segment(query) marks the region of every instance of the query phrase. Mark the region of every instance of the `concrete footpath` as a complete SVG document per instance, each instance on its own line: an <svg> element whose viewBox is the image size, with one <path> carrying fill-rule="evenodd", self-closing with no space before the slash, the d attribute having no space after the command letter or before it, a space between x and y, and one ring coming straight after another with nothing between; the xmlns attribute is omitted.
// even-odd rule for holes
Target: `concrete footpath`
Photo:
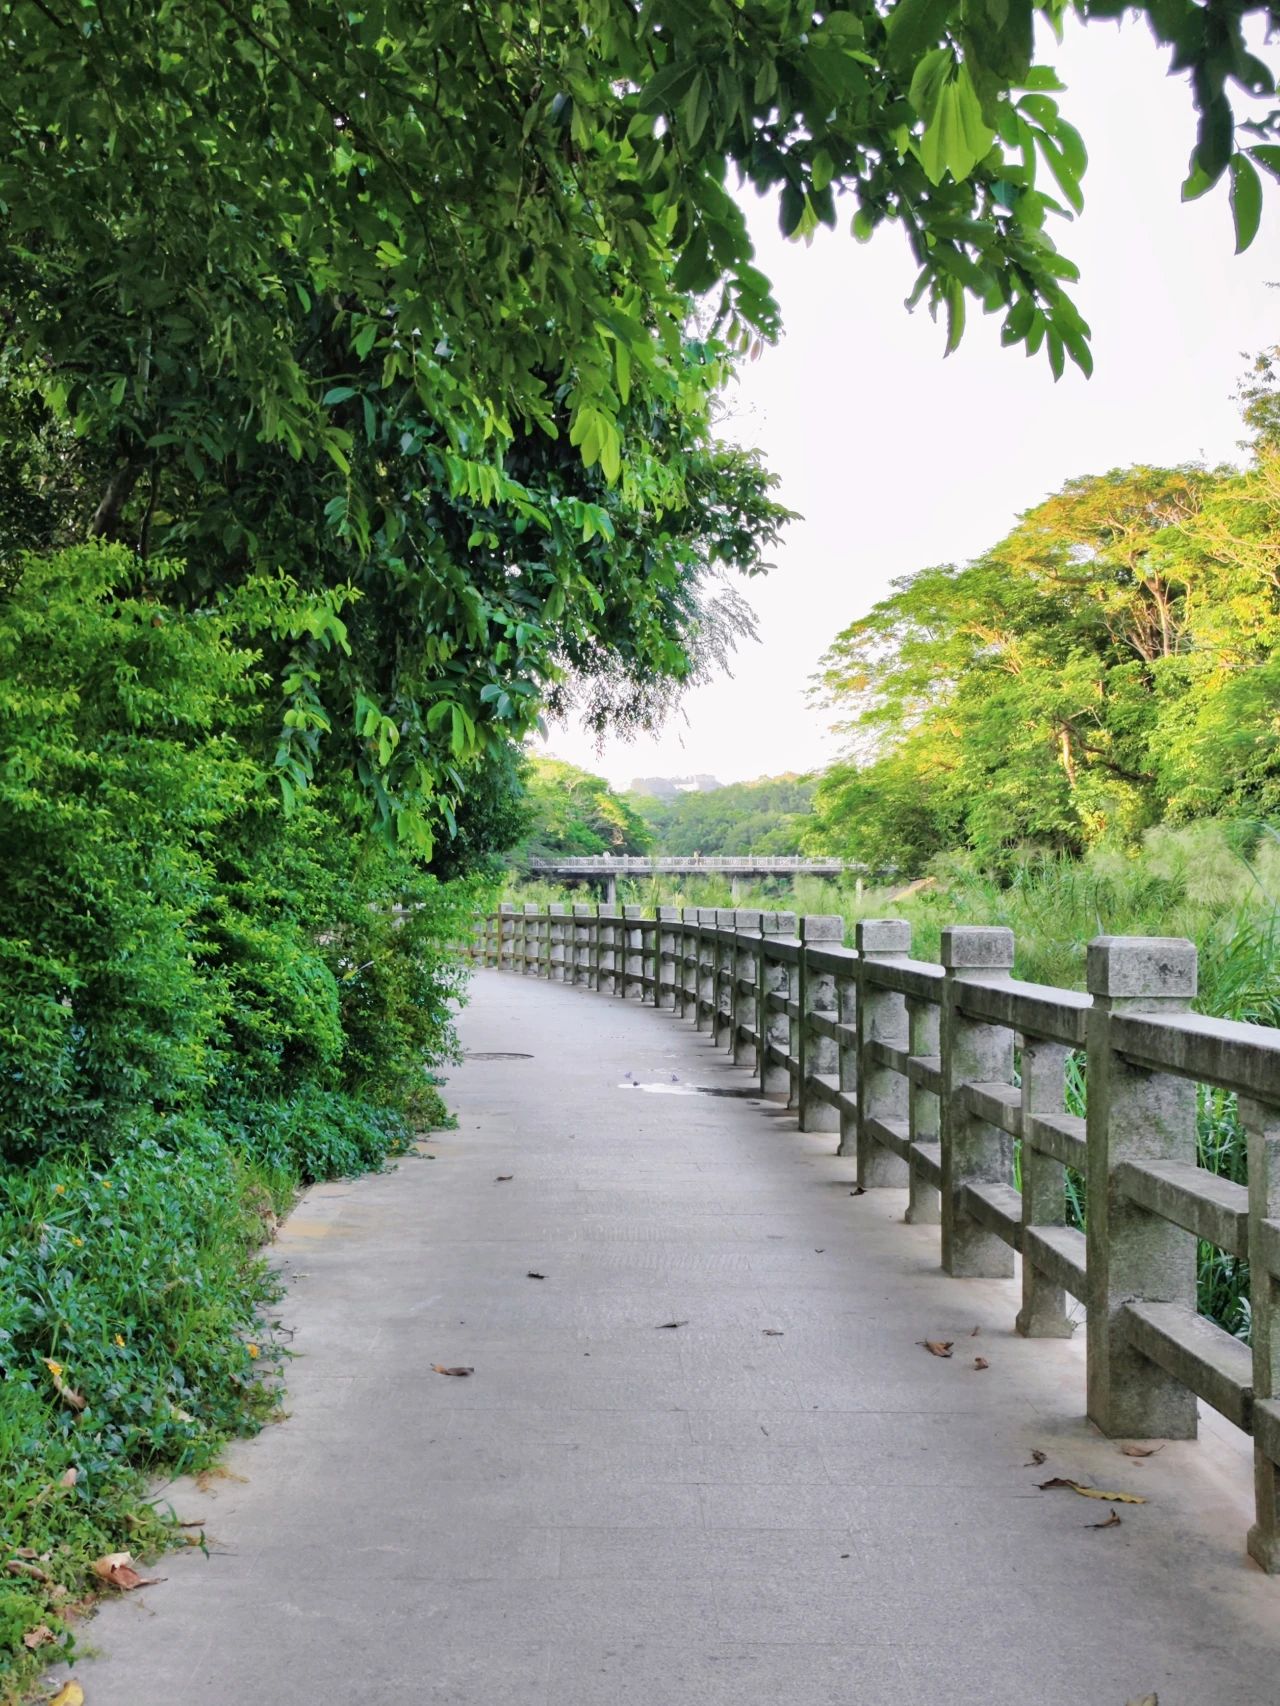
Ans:
<svg viewBox="0 0 1280 1706"><path fill-rule="evenodd" d="M1248 1563L1249 1455L1220 1427L1139 1461L1084 1423L1081 1345L1016 1338L1011 1284L942 1278L935 1229L902 1225L904 1193L851 1194L853 1163L835 1158L833 1136L798 1134L793 1117L741 1094L751 1081L678 1019L600 996L490 972L478 974L462 1033L471 1057L448 1085L460 1124L391 1174L312 1190L279 1238L293 1348L287 1420L228 1453L229 1477L169 1491L179 1518L205 1518L210 1549L163 1559L164 1583L109 1606L81 1635L104 1656L75 1667L92 1706L897 1706L1118 1706L1156 1694L1161 1706L1269 1706L1280 1701L1280 1586ZM1036 1485L1055 1474L1147 1496L1147 1504L1113 1506ZM920 1341L949 1339L955 1353L939 1360Z"/></svg>

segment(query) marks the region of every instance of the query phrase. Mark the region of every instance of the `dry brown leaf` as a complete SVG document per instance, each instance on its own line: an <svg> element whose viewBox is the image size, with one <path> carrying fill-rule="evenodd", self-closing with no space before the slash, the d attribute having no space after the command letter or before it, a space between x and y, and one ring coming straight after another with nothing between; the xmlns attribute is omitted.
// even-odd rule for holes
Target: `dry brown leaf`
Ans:
<svg viewBox="0 0 1280 1706"><path fill-rule="evenodd" d="M1085 1526L1093 1529L1108 1529L1121 1525L1122 1520L1119 1514L1113 1508L1106 1519Z"/></svg>
<svg viewBox="0 0 1280 1706"><path fill-rule="evenodd" d="M526 1278L527 1277L531 1279L542 1280L546 1278L545 1274L531 1270L527 1272Z"/></svg>
<svg viewBox="0 0 1280 1706"><path fill-rule="evenodd" d="M433 1364L431 1369L439 1374L448 1376L465 1377L470 1376L474 1371L473 1367L463 1366L449 1366Z"/></svg>
<svg viewBox="0 0 1280 1706"><path fill-rule="evenodd" d="M784 1336L783 1330L775 1329L763 1329L762 1332L764 1336Z"/></svg>
<svg viewBox="0 0 1280 1706"><path fill-rule="evenodd" d="M55 1638L53 1631L46 1624L41 1624L25 1632L22 1638L23 1645L33 1651L46 1644L52 1643Z"/></svg>
<svg viewBox="0 0 1280 1706"><path fill-rule="evenodd" d="M990 1365L987 1359L981 1356L975 1356L973 1366L976 1371L983 1371L988 1369Z"/></svg>
<svg viewBox="0 0 1280 1706"><path fill-rule="evenodd" d="M59 1485L64 1488L72 1488L76 1485L78 1478L78 1469L75 1467L69 1467L64 1473L60 1479Z"/></svg>
<svg viewBox="0 0 1280 1706"><path fill-rule="evenodd" d="M1030 1460L1022 1466L1026 1467L1043 1465L1047 1459L1047 1455L1041 1448L1033 1448Z"/></svg>
<svg viewBox="0 0 1280 1706"><path fill-rule="evenodd" d="M920 1341L933 1356L947 1358L952 1357L953 1349L953 1341Z"/></svg>
<svg viewBox="0 0 1280 1706"><path fill-rule="evenodd" d="M664 1323L658 1324L658 1330L673 1330L688 1324L687 1320L675 1320Z"/></svg>
<svg viewBox="0 0 1280 1706"><path fill-rule="evenodd" d="M866 1188L859 1185L849 1191L849 1195L856 1197L866 1194Z"/></svg>
<svg viewBox="0 0 1280 1706"><path fill-rule="evenodd" d="M36 1565L14 1558L7 1562L6 1569L10 1574L26 1576L41 1583L49 1583L49 1576Z"/></svg>
<svg viewBox="0 0 1280 1706"><path fill-rule="evenodd" d="M1055 1477L1037 1485L1042 1489L1065 1488L1087 1498L1119 1503L1138 1504L1148 1502L1147 1497L1124 1492L1089 1487L1067 1478Z"/></svg>
<svg viewBox="0 0 1280 1706"><path fill-rule="evenodd" d="M512 1180L514 1176L512 1175L499 1175L495 1177L494 1182L508 1182Z"/></svg>
<svg viewBox="0 0 1280 1706"><path fill-rule="evenodd" d="M92 1566L93 1572L102 1580L122 1591L132 1591L147 1585L154 1585L161 1578L143 1578L133 1566L131 1554L126 1551L106 1555L94 1562Z"/></svg>
<svg viewBox="0 0 1280 1706"><path fill-rule="evenodd" d="M980 1325L976 1325L971 1331L969 1336L974 1337L978 1336L980 1332Z"/></svg>
<svg viewBox="0 0 1280 1706"><path fill-rule="evenodd" d="M84 1411L87 1400L62 1379L62 1366L53 1360L45 1358L44 1362L49 1372L52 1383L57 1394L68 1407L78 1412Z"/></svg>
<svg viewBox="0 0 1280 1706"><path fill-rule="evenodd" d="M1159 1706L1158 1697L1155 1692L1134 1699L1126 1703L1126 1706Z"/></svg>
<svg viewBox="0 0 1280 1706"><path fill-rule="evenodd" d="M1164 1443L1148 1447L1130 1443L1121 1446L1122 1454L1137 1459L1144 1459L1156 1454L1164 1449Z"/></svg>
<svg viewBox="0 0 1280 1706"><path fill-rule="evenodd" d="M70 1681L48 1702L46 1706L84 1706L85 1695L81 1686L77 1681Z"/></svg>

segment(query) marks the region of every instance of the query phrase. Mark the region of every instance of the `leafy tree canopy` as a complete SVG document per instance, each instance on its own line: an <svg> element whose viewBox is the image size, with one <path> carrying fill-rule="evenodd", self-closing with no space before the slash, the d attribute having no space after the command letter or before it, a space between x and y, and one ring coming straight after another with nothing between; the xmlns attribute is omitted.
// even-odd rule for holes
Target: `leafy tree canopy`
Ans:
<svg viewBox="0 0 1280 1706"><path fill-rule="evenodd" d="M1032 62L1031 0L901 0L886 13L867 0L817 10L796 0L585 0L324 6L317 0L0 0L6 54L0 189L9 240L0 268L0 353L6 396L0 458L14 485L0 522L33 545L62 546L95 534L186 562L185 604L227 599L267 658L285 703L273 760L288 799L327 761L356 772L385 822L423 851L474 764L533 725L542 699L581 696L594 723L650 719L691 670L721 654L744 619L717 572L759 569L784 517L755 458L715 443L707 409L736 352L778 329L778 311L727 186L730 168L777 197L784 230L797 236L836 219L836 191L853 195L855 235L900 224L921 266L917 292L961 334L966 297L1003 316L1005 340L1088 366L1088 332L1068 294L1073 269L1048 236L1047 217L1078 205L1085 148L1058 108L1053 72ZM1280 164L1273 113L1237 137L1232 101L1274 94L1274 76L1244 43L1251 12L1162 0L1147 15L1192 82L1201 118L1188 192L1229 176L1241 244L1261 216L1258 169ZM689 294L708 295L706 335L690 335ZM1085 17L1116 16L1116 0L1081 0Z"/></svg>
<svg viewBox="0 0 1280 1706"><path fill-rule="evenodd" d="M825 658L824 691L845 716L851 751L822 779L817 800L821 834L852 855L913 869L947 847L968 846L994 861L1022 841L1074 853L1107 836L1130 841L1147 825L1219 813L1268 814L1280 810L1280 605L1273 566L1280 535L1280 455L1264 450L1248 473L1139 467L1074 482L1026 515L1007 539L967 566L930 569L900 582L891 596L842 632Z"/></svg>
<svg viewBox="0 0 1280 1706"><path fill-rule="evenodd" d="M517 851L517 858L641 854L650 850L653 835L631 801L615 792L605 779L558 759L535 757L526 760L525 781L528 822L525 836Z"/></svg>
<svg viewBox="0 0 1280 1706"><path fill-rule="evenodd" d="M739 854L795 854L801 851L801 840L811 812L815 783L813 778L789 775L723 786L712 790L683 792L668 799L636 794L629 798L654 833L658 853L677 856Z"/></svg>

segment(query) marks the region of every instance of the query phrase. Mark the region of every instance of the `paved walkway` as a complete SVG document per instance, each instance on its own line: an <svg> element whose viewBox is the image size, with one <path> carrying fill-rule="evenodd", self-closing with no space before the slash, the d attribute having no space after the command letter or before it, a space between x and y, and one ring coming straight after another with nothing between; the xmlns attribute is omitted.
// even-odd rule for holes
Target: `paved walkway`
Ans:
<svg viewBox="0 0 1280 1706"><path fill-rule="evenodd" d="M1268 1706L1280 1699L1280 1589L1244 1560L1248 1458L1218 1433L1139 1463L1078 1420L1084 1390L1079 1345L1017 1340L1009 1285L940 1277L935 1230L904 1227L899 1193L849 1194L852 1166L778 1110L743 1099L622 1089L627 1081L740 1089L747 1081L680 1021L574 990L481 973L463 1028L473 1059L450 1083L461 1126L394 1174L313 1190L280 1238L296 1335L289 1420L229 1454L235 1478L173 1491L179 1516L208 1518L211 1552L166 1559L167 1583L110 1606L84 1634L105 1656L76 1670L94 1706L908 1706L1118 1706L1156 1692L1161 1706ZM1035 1485L1053 1473L1149 1494L1112 1529L1091 1528L1110 1507ZM926 1354L925 1338L955 1339L950 1361ZM435 1364L474 1366L466 1380L433 1373Z"/></svg>

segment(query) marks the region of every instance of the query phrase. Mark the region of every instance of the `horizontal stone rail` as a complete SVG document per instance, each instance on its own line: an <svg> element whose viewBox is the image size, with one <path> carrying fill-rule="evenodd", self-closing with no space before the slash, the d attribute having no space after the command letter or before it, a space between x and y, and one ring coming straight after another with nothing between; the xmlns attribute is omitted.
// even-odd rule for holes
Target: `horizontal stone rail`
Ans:
<svg viewBox="0 0 1280 1706"><path fill-rule="evenodd" d="M1280 1030L1204 1018L1188 1010L1196 992L1196 949L1184 939L1098 937L1086 950L1087 995L1013 979L1013 934L1003 927L944 928L939 966L910 958L910 925L898 919L859 920L849 949L841 917L738 910L576 906L505 908L480 920L465 953L479 963L650 1005L687 1019L757 1078L761 1094L787 1100L804 1130L838 1133L838 1153L855 1158L861 1188L906 1187L908 1222L939 1225L942 1269L953 1276L1010 1277L1020 1253L1021 1301L1015 1328L1024 1336L1069 1336L1068 1295L1086 1307L1086 1413L1108 1436L1128 1438L1194 1438L1199 1399L1254 1437L1256 1514L1247 1550L1266 1571L1280 1573ZM1251 1347L1196 1312L1196 1240L1249 1260ZM1217 1176L1196 1164L1196 1083L1234 1091L1247 1137L1248 1187ZM1074 1054L1084 1057L1087 1117L1066 1111L1065 1073ZM1088 1205L1086 1233L1067 1225L1067 1168L1083 1175Z"/></svg>

